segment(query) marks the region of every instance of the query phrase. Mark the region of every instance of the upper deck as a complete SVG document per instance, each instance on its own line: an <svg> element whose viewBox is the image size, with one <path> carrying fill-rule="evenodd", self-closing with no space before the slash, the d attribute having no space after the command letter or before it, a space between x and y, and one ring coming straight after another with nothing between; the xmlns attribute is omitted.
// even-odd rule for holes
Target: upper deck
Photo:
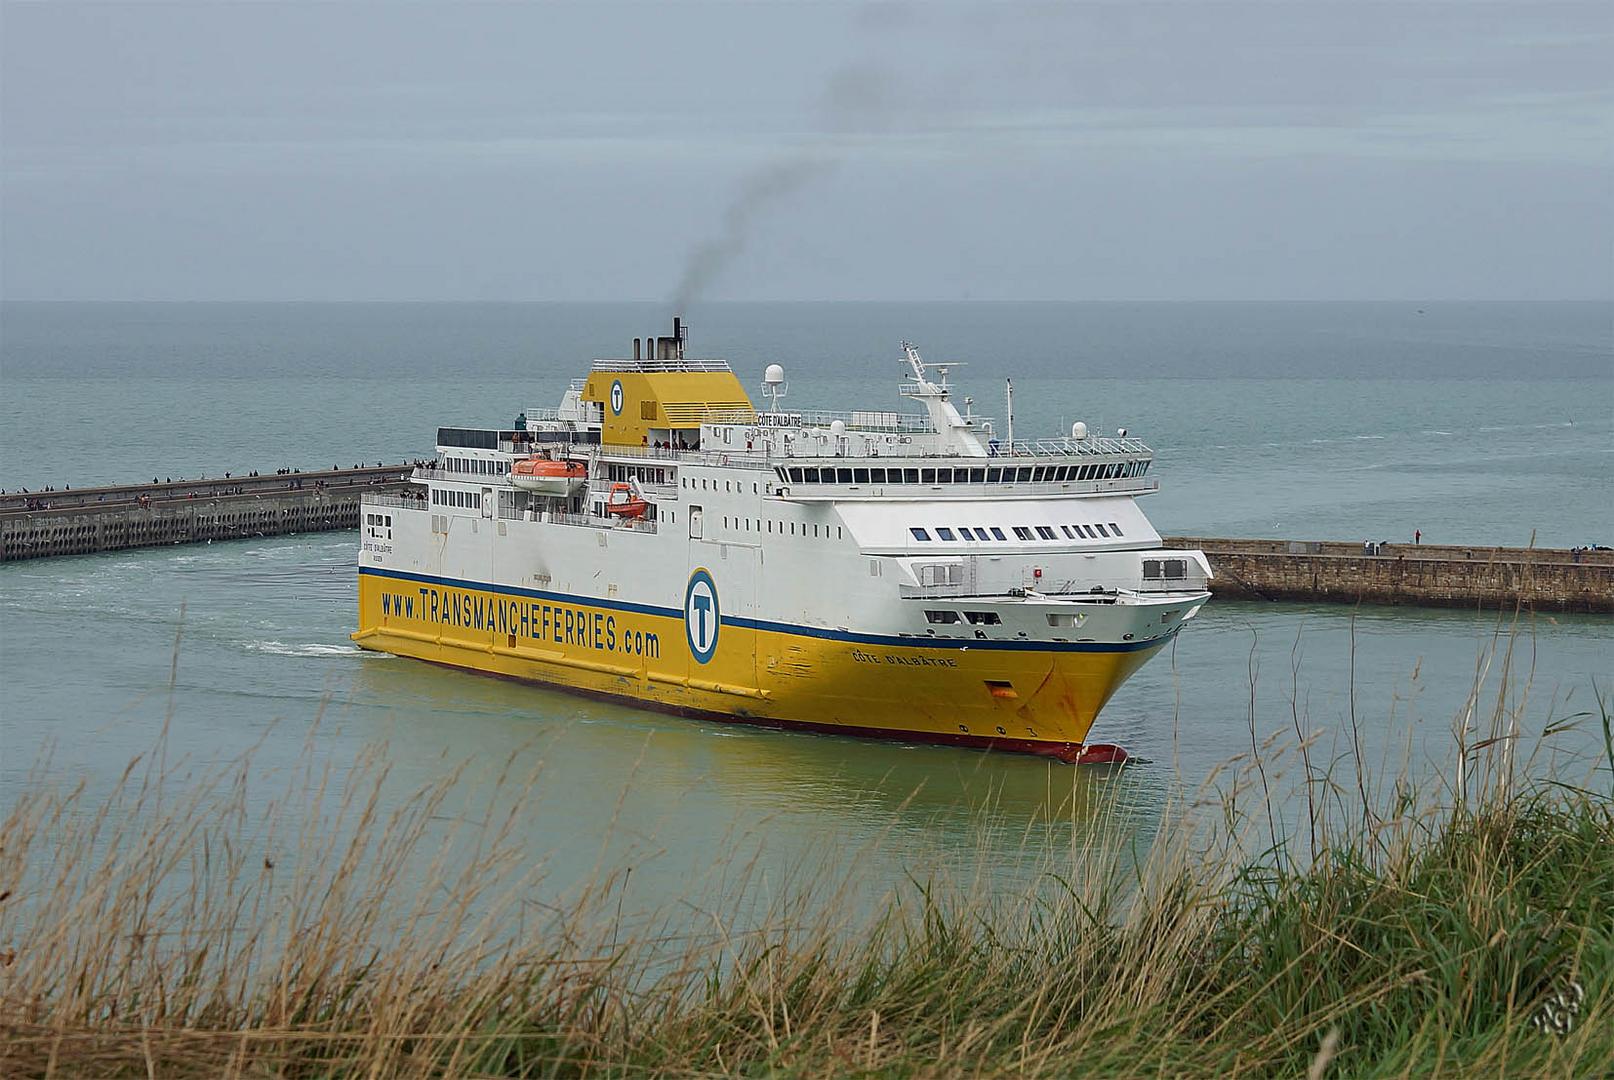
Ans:
<svg viewBox="0 0 1614 1080"><path fill-rule="evenodd" d="M439 429L439 445L447 458L458 448L493 452L490 457L512 459L538 451L629 466L701 467L761 472L767 495L795 500L862 499L1006 498L1056 494L1149 493L1158 486L1148 475L1154 454L1144 442L1119 431L1115 437L1097 436L1076 423L1069 434L1032 440L1014 438L1012 383L1001 435L996 418L975 414L972 399L963 398L964 412L954 406L947 364L928 365L911 344L902 345L909 377L899 384L899 394L923 406L924 412L869 409L841 411L783 409L784 369L770 364L762 382L767 408L754 407L727 361L685 356L685 326L675 319L673 336L635 339L632 357L595 359L586 378L572 380L558 409L524 410L511 430ZM469 461L470 473L508 473L508 463Z"/></svg>

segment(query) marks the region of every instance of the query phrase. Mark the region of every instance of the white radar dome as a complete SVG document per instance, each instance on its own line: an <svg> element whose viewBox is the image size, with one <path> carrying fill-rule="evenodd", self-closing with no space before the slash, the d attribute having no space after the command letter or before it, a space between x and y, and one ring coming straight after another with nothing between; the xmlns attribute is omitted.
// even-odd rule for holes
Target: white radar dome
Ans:
<svg viewBox="0 0 1614 1080"><path fill-rule="evenodd" d="M765 370L763 381L766 385L775 385L782 384L785 379L785 375L783 367L778 364L769 364Z"/></svg>
<svg viewBox="0 0 1614 1080"><path fill-rule="evenodd" d="M1117 429L1117 436L1122 438L1126 437L1127 433L1127 429L1124 427Z"/></svg>
<svg viewBox="0 0 1614 1080"><path fill-rule="evenodd" d="M841 436L845 434L846 429L846 425L844 421L837 419L831 422L830 429L831 433L836 436Z"/></svg>
<svg viewBox="0 0 1614 1080"><path fill-rule="evenodd" d="M1073 424L1071 431L1072 437L1078 440L1086 439L1088 433L1087 425L1083 422L1078 421Z"/></svg>

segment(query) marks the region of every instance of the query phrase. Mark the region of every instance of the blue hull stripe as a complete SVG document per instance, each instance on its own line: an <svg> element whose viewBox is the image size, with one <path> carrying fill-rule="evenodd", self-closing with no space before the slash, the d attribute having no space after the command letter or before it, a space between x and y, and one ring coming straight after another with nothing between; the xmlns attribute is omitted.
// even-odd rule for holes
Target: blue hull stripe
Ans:
<svg viewBox="0 0 1614 1080"><path fill-rule="evenodd" d="M721 614L721 625L830 640L890 647L938 649L1060 652L1131 652L1159 647L1174 636L1182 624L1160 637L1139 642L1119 642L1111 643L965 639L889 636L747 618ZM633 603L619 600L532 589L501 584L435 576L397 570L360 566L359 575L486 592L656 616L683 621L681 609Z"/></svg>

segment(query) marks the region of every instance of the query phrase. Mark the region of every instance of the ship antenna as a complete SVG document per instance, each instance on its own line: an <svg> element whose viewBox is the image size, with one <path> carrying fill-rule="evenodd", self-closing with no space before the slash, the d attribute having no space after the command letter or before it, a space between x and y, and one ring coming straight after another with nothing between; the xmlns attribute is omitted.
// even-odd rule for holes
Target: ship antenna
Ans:
<svg viewBox="0 0 1614 1080"><path fill-rule="evenodd" d="M779 401L787 392L784 368L776 363L768 365L764 374L764 395L770 398L771 402L769 417L776 417L779 413Z"/></svg>
<svg viewBox="0 0 1614 1080"><path fill-rule="evenodd" d="M1006 408L1007 440L1009 452L1012 456L1014 444L1013 395L1012 378L1007 378L1006 383Z"/></svg>

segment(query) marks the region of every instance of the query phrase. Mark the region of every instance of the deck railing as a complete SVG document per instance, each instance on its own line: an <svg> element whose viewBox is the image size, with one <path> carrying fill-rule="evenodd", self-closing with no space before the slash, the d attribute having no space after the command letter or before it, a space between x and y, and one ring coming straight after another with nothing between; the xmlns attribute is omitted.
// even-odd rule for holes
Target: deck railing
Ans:
<svg viewBox="0 0 1614 1080"><path fill-rule="evenodd" d="M504 507L498 507L496 517L501 520L532 521L578 527L584 527L610 531L629 531L645 533L655 533L659 531L656 522L651 520L616 518L604 519L591 515L548 510L521 510Z"/></svg>
<svg viewBox="0 0 1614 1080"><path fill-rule="evenodd" d="M372 495L366 494L361 501L363 506L373 506L422 511L430 509L430 505L426 500L417 498L386 495Z"/></svg>

